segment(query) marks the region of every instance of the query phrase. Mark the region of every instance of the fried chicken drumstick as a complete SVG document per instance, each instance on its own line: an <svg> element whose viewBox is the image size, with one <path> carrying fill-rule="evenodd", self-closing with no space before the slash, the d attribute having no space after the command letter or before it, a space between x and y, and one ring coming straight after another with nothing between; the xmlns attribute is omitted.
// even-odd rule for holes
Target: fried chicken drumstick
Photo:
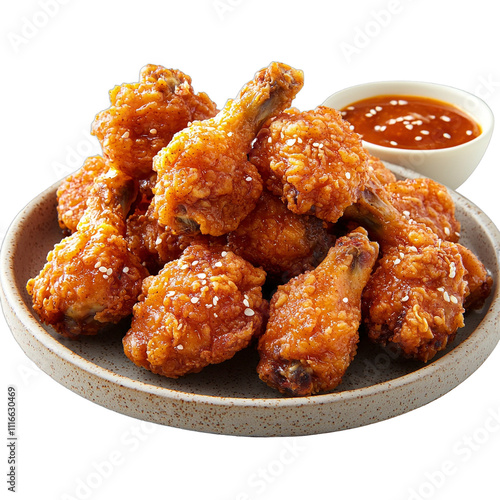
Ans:
<svg viewBox="0 0 500 500"><path fill-rule="evenodd" d="M378 245L369 241L365 229L359 228L346 236L339 238L326 257L313 271L304 273L278 288L271 301L269 321L265 332L259 340L258 348L261 358L256 370L263 381L283 393L295 396L305 396L334 389L341 381L357 350L358 332L361 316L361 294L368 280L378 254Z"/></svg>
<svg viewBox="0 0 500 500"><path fill-rule="evenodd" d="M397 345L405 355L425 362L433 358L437 352L445 348L454 338L458 329L464 325L464 301L470 293L468 274L461 255L461 246L451 242L443 241L425 225L408 219L397 211L390 203L389 197L382 187L373 183L362 192L357 204L346 210L346 216L351 217L368 229L370 235L380 243L383 255L363 293L363 307L364 323L372 340L383 345L390 343ZM469 257L484 270L483 266L472 253ZM479 269L470 268L469 272L478 275Z"/></svg>
<svg viewBox="0 0 500 500"><path fill-rule="evenodd" d="M96 180L91 190L84 215L79 222L75 232L58 243L48 255L46 264L38 276L28 281L27 290L32 295L33 307L42 320L64 336L74 338L83 335L95 335L104 325L117 323L130 314L140 292L142 280L148 273L141 263L128 249L124 239L125 229L124 219L137 193L136 182L124 173L111 169Z"/></svg>
<svg viewBox="0 0 500 500"><path fill-rule="evenodd" d="M256 134L264 122L287 107L303 85L303 73L281 63L273 63L268 67L258 72L254 79L243 87L236 99L230 100L215 118L195 122L174 136L168 146L158 153L154 161L154 168L159 175L155 190L155 215L161 225L170 227L176 233L197 232L218 236L236 229L241 221L253 210L262 190L262 182L255 166L248 161L247 157Z"/></svg>
<svg viewBox="0 0 500 500"><path fill-rule="evenodd" d="M225 249L194 244L185 250L180 259L168 263L157 276L152 276L144 280L143 293L134 309L132 325L123 341L125 353L134 363L155 373L174 378L190 373L196 373L209 364L219 363L232 357L238 351L247 346L255 335L259 334L267 311L267 303L262 297L261 288L265 280L265 272Z"/></svg>

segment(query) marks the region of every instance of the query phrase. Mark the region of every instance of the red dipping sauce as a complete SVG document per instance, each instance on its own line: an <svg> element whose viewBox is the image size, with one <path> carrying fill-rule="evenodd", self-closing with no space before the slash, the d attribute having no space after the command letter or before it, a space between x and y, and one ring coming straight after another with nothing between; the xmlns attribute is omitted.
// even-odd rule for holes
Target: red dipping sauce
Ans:
<svg viewBox="0 0 500 500"><path fill-rule="evenodd" d="M361 135L364 141L382 146L393 148L427 150L448 148L469 142L481 134L481 127L469 116L458 108L445 102L425 97L398 95L380 95L355 102L342 109L341 113L344 119L351 123L355 131Z"/></svg>

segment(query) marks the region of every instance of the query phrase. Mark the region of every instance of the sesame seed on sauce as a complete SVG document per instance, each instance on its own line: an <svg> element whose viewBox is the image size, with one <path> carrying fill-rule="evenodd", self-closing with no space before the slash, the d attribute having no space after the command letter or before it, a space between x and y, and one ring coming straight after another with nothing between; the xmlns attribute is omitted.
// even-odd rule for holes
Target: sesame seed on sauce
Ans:
<svg viewBox="0 0 500 500"><path fill-rule="evenodd" d="M446 302L450 302L450 297L447 291L444 291L443 293L443 297Z"/></svg>
<svg viewBox="0 0 500 500"><path fill-rule="evenodd" d="M198 260L194 260L192 263L193 266L195 266L200 262Z"/></svg>
<svg viewBox="0 0 500 500"><path fill-rule="evenodd" d="M394 260L394 264L397 265L397 264L401 263L401 259L398 258Z"/></svg>
<svg viewBox="0 0 500 500"><path fill-rule="evenodd" d="M407 295L405 295L401 300L401 302L405 302L409 300L409 296Z"/></svg>
<svg viewBox="0 0 500 500"><path fill-rule="evenodd" d="M254 310L250 308L246 308L244 311L245 316L251 317L255 315L255 314Z"/></svg>
<svg viewBox="0 0 500 500"><path fill-rule="evenodd" d="M222 257L225 257L227 255L227 251L222 251L221 254Z"/></svg>
<svg viewBox="0 0 500 500"><path fill-rule="evenodd" d="M244 298L243 303L246 307L249 307L250 305L248 300L246 298L245 300Z"/></svg>
<svg viewBox="0 0 500 500"><path fill-rule="evenodd" d="M451 235L450 234L450 229L448 227L444 227L444 231L447 236Z"/></svg>
<svg viewBox="0 0 500 500"><path fill-rule="evenodd" d="M351 177L351 176L350 172L345 172L345 176L347 180L348 178L348 181Z"/></svg>
<svg viewBox="0 0 500 500"><path fill-rule="evenodd" d="M268 143L272 143L272 138L270 135L268 138Z"/></svg>
<svg viewBox="0 0 500 500"><path fill-rule="evenodd" d="M289 146L293 146L295 144L296 140L295 138L291 138L293 139L288 139L286 142L287 145Z"/></svg>
<svg viewBox="0 0 500 500"><path fill-rule="evenodd" d="M110 268L108 268L106 272L106 273L109 277L112 273L114 271Z"/></svg>
<svg viewBox="0 0 500 500"><path fill-rule="evenodd" d="M129 131L126 131L122 136L123 139L125 139L129 138L130 134Z"/></svg>
<svg viewBox="0 0 500 500"><path fill-rule="evenodd" d="M223 263L222 265L222 262L219 261L215 263L214 266L214 267L219 268L217 267L222 267Z"/></svg>
<svg viewBox="0 0 500 500"><path fill-rule="evenodd" d="M231 132L228 132L227 136L228 134L228 137L231 137L233 134L233 132L229 131Z"/></svg>
<svg viewBox="0 0 500 500"><path fill-rule="evenodd" d="M422 150L447 148L468 142L478 136L481 132L480 126L464 112L451 104L441 101L425 97L413 96L393 96L381 95L355 102L340 110L344 117L351 125L357 133L361 135L366 142L383 146ZM424 129L416 135L412 132L416 126L420 127L425 124Z"/></svg>
<svg viewBox="0 0 500 500"><path fill-rule="evenodd" d="M175 295L176 292L174 291L168 291L166 294L167 297L171 297Z"/></svg>
<svg viewBox="0 0 500 500"><path fill-rule="evenodd" d="M106 279L110 278L109 277L107 274L103 274L103 278Z"/></svg>
<svg viewBox="0 0 500 500"><path fill-rule="evenodd" d="M157 134L157 130L155 128L151 128L153 129L150 129L150 133L153 135L156 135Z"/></svg>
<svg viewBox="0 0 500 500"><path fill-rule="evenodd" d="M190 301L191 301L191 303L195 304L199 302L199 298L197 297L192 297Z"/></svg>
<svg viewBox="0 0 500 500"><path fill-rule="evenodd" d="M179 350L183 350L184 348L185 347L181 344L180 344L175 347Z"/></svg>
<svg viewBox="0 0 500 500"><path fill-rule="evenodd" d="M345 303L348 303L348 297L345 297L341 300Z"/></svg>
<svg viewBox="0 0 500 500"><path fill-rule="evenodd" d="M107 272L107 268L105 266L101 266L100 268L99 266L99 271L103 273L106 273Z"/></svg>
<svg viewBox="0 0 500 500"><path fill-rule="evenodd" d="M248 182L252 181L254 179L250 176L249 176L244 179Z"/></svg>
<svg viewBox="0 0 500 500"><path fill-rule="evenodd" d="M128 269L130 268L126 266L123 268L123 271L124 273L128 273L130 269Z"/></svg>
<svg viewBox="0 0 500 500"><path fill-rule="evenodd" d="M214 306L216 306L219 300L218 296L214 296L212 301Z"/></svg>
<svg viewBox="0 0 500 500"><path fill-rule="evenodd" d="M456 296L452 295L451 297L450 295L450 299L452 303L457 304L458 304L458 300Z"/></svg>
<svg viewBox="0 0 500 500"><path fill-rule="evenodd" d="M204 273L200 273L196 275L198 278L202 279L202 280L206 278L208 276Z"/></svg>
<svg viewBox="0 0 500 500"><path fill-rule="evenodd" d="M189 268L189 265L188 264L184 264L179 267L181 268L179 269L184 270Z"/></svg>

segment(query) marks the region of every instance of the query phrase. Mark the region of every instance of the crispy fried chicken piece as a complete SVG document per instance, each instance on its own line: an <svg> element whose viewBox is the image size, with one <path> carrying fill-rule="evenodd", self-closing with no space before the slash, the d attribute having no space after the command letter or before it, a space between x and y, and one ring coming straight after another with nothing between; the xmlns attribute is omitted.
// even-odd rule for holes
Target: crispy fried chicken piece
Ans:
<svg viewBox="0 0 500 500"><path fill-rule="evenodd" d="M465 277L465 270L457 246L444 241L439 248L433 245L418 247L398 245L385 252L378 265L363 294L363 307L364 317L370 339L385 346L389 342L397 345L405 355L425 362L433 358L436 353L446 347L454 338L457 330L464 325L463 318L463 304L467 288Z"/></svg>
<svg viewBox="0 0 500 500"><path fill-rule="evenodd" d="M222 247L209 247L202 245L192 245L186 249L180 258L167 264L158 275L147 278L143 284L143 294L135 307L132 324L123 341L125 353L135 364L156 373L173 378L202 370L206 365L219 363L232 357L235 353L248 345L254 336L260 333L268 303L262 298L261 287L265 280L265 272L253 266L233 253L225 251Z"/></svg>
<svg viewBox="0 0 500 500"><path fill-rule="evenodd" d="M389 195L390 202L397 210L408 218L424 224L428 227L440 238L447 241L458 242L460 235L460 223L455 217L455 205L445 186L433 180L426 178L408 179L386 184L384 188Z"/></svg>
<svg viewBox="0 0 500 500"><path fill-rule="evenodd" d="M436 353L444 348L454 339L457 329L463 326L464 300L468 293L468 284L466 280L466 272L459 249L453 242L443 241L425 225L414 221L409 221L390 204L389 196L380 185L370 184L362 193L356 205L346 210L346 216L351 217L368 229L370 235L380 243L383 254L363 294L363 317L370 339L384 345L391 343L399 347L405 355L426 362L433 358Z"/></svg>
<svg viewBox="0 0 500 500"><path fill-rule="evenodd" d="M312 216L300 215L291 212L279 198L264 190L254 210L242 221L237 229L227 235L228 247L233 251L254 265L262 267L273 281L279 284L283 283L307 270L312 270L321 262L334 242L334 238L328 231L324 222Z"/></svg>
<svg viewBox="0 0 500 500"><path fill-rule="evenodd" d="M116 168L137 179L143 179L150 175L152 168L152 160L156 153L168 144L175 133L181 130L194 120L203 120L214 116L217 112L216 106L205 93L195 93L189 76L178 70L170 69L155 65L147 65L141 70L139 82L117 86L110 91L111 107L97 114L91 131L99 139L105 157L113 163Z"/></svg>
<svg viewBox="0 0 500 500"><path fill-rule="evenodd" d="M324 260L315 270L300 275L279 288L271 300L269 321L265 332L259 340L258 348L261 358L257 368L260 379L283 393L295 396L306 396L320 392L333 390L339 383L355 355L359 338L358 332L361 316L361 294L368 280L378 254L378 245L369 241L364 229L360 228L339 239Z"/></svg>
<svg viewBox="0 0 500 500"><path fill-rule="evenodd" d="M96 180L90 193L86 210L75 232L58 243L48 255L46 264L38 276L28 281L27 290L32 295L33 307L43 322L50 325L63 336L75 338L81 335L94 335L104 326L118 322L130 314L140 292L142 279L149 274L134 255L129 252L124 239L125 227L124 218L136 193L136 183L129 176L111 169Z"/></svg>
<svg viewBox="0 0 500 500"><path fill-rule="evenodd" d="M241 221L253 210L262 190L262 181L254 165L247 161L247 155L257 132L265 121L289 106L292 100L303 85L303 73L281 63L273 63L268 67L258 72L253 80L244 86L236 99L230 100L216 117L202 122L194 122L187 128L175 135L170 144L155 157L154 168L158 174L158 181L155 190L155 214L161 225L170 227L175 233L196 232L218 236L236 229Z"/></svg>
<svg viewBox="0 0 500 500"><path fill-rule="evenodd" d="M95 179L109 170L109 166L102 156L94 156L86 159L82 167L74 173L65 178L61 183L56 194L58 203L57 208L59 225L68 234L74 232L87 207L87 201Z"/></svg>
<svg viewBox="0 0 500 500"><path fill-rule="evenodd" d="M321 219L334 223L339 219L345 208L356 201L370 172L367 167L368 156L363 147L359 135L351 130L349 124L343 120L339 112L330 108L319 106L315 110L303 112L293 109L283 112L262 129L250 154L250 161L256 165L269 190L276 195L281 196L291 211L300 214L311 214Z"/></svg>

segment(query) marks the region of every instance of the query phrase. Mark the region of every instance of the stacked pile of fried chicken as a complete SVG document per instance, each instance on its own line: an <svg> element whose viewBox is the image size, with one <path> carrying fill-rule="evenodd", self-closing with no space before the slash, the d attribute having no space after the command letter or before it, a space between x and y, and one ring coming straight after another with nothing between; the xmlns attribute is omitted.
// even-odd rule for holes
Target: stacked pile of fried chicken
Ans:
<svg viewBox="0 0 500 500"><path fill-rule="evenodd" d="M110 93L111 106L97 115L92 128L102 147L102 156L88 158L81 169L63 181L57 193L59 223L66 235L52 250L41 273L26 284L35 310L44 322L69 339L98 333L128 317L133 318L123 341L125 353L135 364L158 374L173 378L202 370L205 366L226 360L255 341L261 358L256 370L263 381L285 394L301 397L335 389L356 354L360 331L376 343L395 345L403 355L426 362L448 345L464 322L465 309L481 307L492 286L491 276L473 253L458 243L460 226L454 215L454 204L445 187L429 179L397 180L393 173L364 149L359 136L337 111L323 106L303 113L290 105L303 84L303 73L279 62L262 69L220 112L206 94L194 92L189 75L150 64L141 70L139 82L115 87Z"/></svg>

